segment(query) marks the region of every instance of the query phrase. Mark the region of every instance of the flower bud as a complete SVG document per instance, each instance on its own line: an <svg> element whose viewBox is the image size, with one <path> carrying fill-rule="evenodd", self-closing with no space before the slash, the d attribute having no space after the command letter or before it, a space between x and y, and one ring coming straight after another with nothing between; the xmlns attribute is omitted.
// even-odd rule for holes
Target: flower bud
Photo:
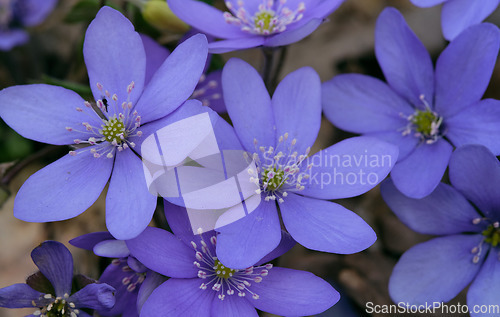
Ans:
<svg viewBox="0 0 500 317"><path fill-rule="evenodd" d="M150 24L156 28L161 31L169 31L179 33L184 33L189 30L189 26L177 17L171 10L165 0L148 0L144 5L142 10L142 14L145 20Z"/></svg>

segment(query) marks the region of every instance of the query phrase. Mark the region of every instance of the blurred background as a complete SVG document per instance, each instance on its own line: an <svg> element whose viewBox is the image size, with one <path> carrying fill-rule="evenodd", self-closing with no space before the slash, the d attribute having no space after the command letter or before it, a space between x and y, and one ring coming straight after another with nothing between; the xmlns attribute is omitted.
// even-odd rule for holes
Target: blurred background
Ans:
<svg viewBox="0 0 500 317"><path fill-rule="evenodd" d="M56 8L42 24L29 29L30 42L9 51L0 51L0 88L29 83L46 83L60 85L74 90L87 100L91 100L87 75L83 59L82 48L85 31L101 5L106 4L121 10L134 24L138 31L148 34L162 44L172 49L185 31L184 26L159 24L158 17L144 16L137 4L141 1L65 0L60 0ZM13 205L15 194L23 183L32 173L65 154L69 149L49 146L23 139L0 120L0 287L22 282L36 269L30 258L30 251L44 240L51 239L65 243L71 250L75 259L75 270L97 279L107 262L88 252L69 246L68 240L86 233L105 230L104 219L104 195L88 210L74 219L53 223L26 223L13 217ZM377 188L359 197L337 201L357 213L377 231L378 241L369 249L358 254L345 256L311 251L298 245L278 260L279 266L310 271L332 283L342 294L342 301L320 316L391 316L365 313L366 302L372 302L377 305L391 304L387 288L389 277L393 267L403 252L412 246L430 238L413 232L400 222L385 205ZM428 49L435 60L446 44L441 33L439 6L426 9L414 7L409 0L347 0L335 13L309 37L288 47L280 77L303 66L313 66L324 82L339 73L362 73L383 78L374 54L374 27L377 16L387 6L394 6L402 12L408 23ZM338 130L324 118L314 152L352 135ZM263 62L262 52L258 49L222 54L212 64L222 66L224 61L232 57L242 58L259 69ZM500 69L498 64L485 97L500 99ZM0 317L13 317L31 314L32 310L10 310L0 308ZM500 12L496 11L487 21L500 25ZM453 302L466 303L464 290ZM216 0L214 5L224 5Z"/></svg>

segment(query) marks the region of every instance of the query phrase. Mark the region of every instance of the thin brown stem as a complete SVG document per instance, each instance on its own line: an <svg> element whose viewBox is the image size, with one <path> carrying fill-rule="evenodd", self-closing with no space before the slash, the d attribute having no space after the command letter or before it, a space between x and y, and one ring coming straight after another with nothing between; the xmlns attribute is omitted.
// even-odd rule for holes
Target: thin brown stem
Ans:
<svg viewBox="0 0 500 317"><path fill-rule="evenodd" d="M274 75L271 81L273 87L277 87L278 83L279 76L283 67L285 59L286 59L287 51L287 46L285 46L279 48L280 52L278 60L278 63L274 72Z"/></svg>
<svg viewBox="0 0 500 317"><path fill-rule="evenodd" d="M263 67L262 76L264 82L269 92L270 91L271 92L273 87L272 86L273 70L274 62L275 50L272 48L266 47L262 47L262 51L264 55L264 63Z"/></svg>
<svg viewBox="0 0 500 317"><path fill-rule="evenodd" d="M58 150L62 149L63 147L50 145L43 148L39 151L18 162L11 167L7 171L0 181L0 185L7 186L18 173L23 169L32 163Z"/></svg>

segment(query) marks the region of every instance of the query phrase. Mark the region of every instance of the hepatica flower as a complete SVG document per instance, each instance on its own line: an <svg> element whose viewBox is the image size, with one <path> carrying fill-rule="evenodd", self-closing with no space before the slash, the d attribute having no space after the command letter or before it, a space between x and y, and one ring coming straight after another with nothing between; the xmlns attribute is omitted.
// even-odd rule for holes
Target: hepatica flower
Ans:
<svg viewBox="0 0 500 317"><path fill-rule="evenodd" d="M114 316L118 315L128 317L139 316L140 309L147 298L155 288L165 281L164 277L148 269L134 257L130 255L130 252L124 241L115 239L107 232L95 232L78 237L70 241L71 244L80 248L92 251L97 255L110 258L114 258L111 263L104 271L98 281L107 284L115 288L115 292L116 304L110 309L101 309L97 312L102 316Z"/></svg>
<svg viewBox="0 0 500 317"><path fill-rule="evenodd" d="M360 137L343 141L307 158L318 133L321 119L320 82L318 75L310 68L302 68L290 74L280 83L271 99L259 74L251 66L239 59L232 59L227 62L222 75L223 93L226 106L237 136L250 157L255 159L257 170L249 170L248 181L258 186L255 194L261 196L261 204L248 215L233 223L219 228L217 253L223 264L233 268L242 269L255 263L277 246L281 238L278 205L286 229L297 242L310 249L344 254L358 252L370 246L376 239L375 233L359 216L339 205L321 199L336 199L357 196L371 189L387 175L397 159L397 147L374 138ZM362 158L369 157L381 159L375 164L370 164ZM359 165L350 160L362 159ZM373 175L369 182L365 177L369 174Z"/></svg>
<svg viewBox="0 0 500 317"><path fill-rule="evenodd" d="M337 302L341 296L327 282L308 272L276 267L271 264L259 263L254 266L238 270L224 266L218 258L216 251L217 239L213 230L201 235L193 235L189 220L181 221L180 213L186 214L186 210L173 205L173 213L168 217L169 224L176 235L161 229L148 227L143 233L136 238L126 242L132 254L150 269L167 276L171 278L154 290L144 305L141 312L141 317L172 316L195 317L212 316L258 316L256 309L283 316L299 316L312 315L326 310ZM284 247L265 260L271 260L285 252L290 247Z"/></svg>
<svg viewBox="0 0 500 317"><path fill-rule="evenodd" d="M273 47L287 45L299 41L314 31L330 13L332 13L344 0L231 0L225 1L227 11L223 12L205 3L195 0L167 0L171 9L180 19L203 32L224 40L208 44L211 53L220 53L260 46Z"/></svg>
<svg viewBox="0 0 500 317"><path fill-rule="evenodd" d="M34 0L0 0L0 50L9 50L16 46L26 43L28 40L28 33L22 27L28 27L35 26L43 22L47 16L51 13L57 3L57 0L46 0L42 1Z"/></svg>
<svg viewBox="0 0 500 317"><path fill-rule="evenodd" d="M381 187L383 198L402 222L417 232L441 236L417 245L404 253L395 267L390 280L389 289L391 296L395 302L406 302L417 304L449 301L470 284L467 294L467 303L470 309L476 305L498 305L500 299L500 164L495 156L485 147L478 145L467 145L457 149L451 157L449 171L451 186L441 183L432 194L422 199L411 199L400 193L391 181L384 182ZM471 316L497 316L499 311L481 314L471 310Z"/></svg>
<svg viewBox="0 0 500 317"><path fill-rule="evenodd" d="M201 101L203 106L209 107L218 113L222 113L226 112L224 101L222 94L221 78L222 74L222 70L216 70L207 74L203 74L200 78L199 82L195 89L193 93L192 98L197 99Z"/></svg>
<svg viewBox="0 0 500 317"><path fill-rule="evenodd" d="M330 121L341 129L380 138L399 146L399 159L391 174L395 186L406 195L413 198L420 198L430 194L440 181L446 169L453 148L466 144L483 144L496 154L500 154L500 102L490 99L480 100L488 85L499 51L499 31L497 27L489 24L476 25L466 30L448 45L438 59L434 70L430 57L423 45L409 28L401 14L392 7L383 11L377 22L375 34L375 52L388 84L377 79L359 74L340 75L323 84L323 105L325 114Z"/></svg>
<svg viewBox="0 0 500 317"><path fill-rule="evenodd" d="M412 3L420 7L429 7L442 4L441 21L444 37L449 40L453 39L464 30L470 26L480 23L496 9L500 1L498 0L484 0L480 1L460 0L411 0Z"/></svg>
<svg viewBox="0 0 500 317"><path fill-rule="evenodd" d="M110 309L115 303L114 288L106 284L91 283L74 293L72 292L73 276L73 258L68 249L61 243L54 241L46 241L32 251L31 256L40 271L29 277L26 284L16 284L0 289L0 307L13 308L33 308L37 310L29 317L51 317L55 316L68 317L90 317L90 315L81 309Z"/></svg>
<svg viewBox="0 0 500 317"><path fill-rule="evenodd" d="M226 112L224 102L222 97L221 78L222 70L216 70L208 73L207 69L210 63L210 54L205 66L205 71L201 76L190 98L200 100L203 106L209 107L219 113ZM160 45L151 38L141 33L141 37L144 45L146 56L146 85L157 70L168 56L170 53L166 48ZM183 41L196 34L199 32L190 31L184 36Z"/></svg>
<svg viewBox="0 0 500 317"><path fill-rule="evenodd" d="M108 229L116 238L125 239L137 236L149 223L156 205L156 196L150 194L147 187L141 160L136 154L136 147L142 140L143 129L147 129L149 123L172 113L191 95L202 73L207 54L207 44L205 36L197 35L181 44L163 63L145 86L146 56L141 38L134 30L132 25L122 14L108 7L103 7L87 30L84 46L84 54L92 91L97 104L85 101L74 92L60 87L41 85L14 86L0 91L0 117L12 128L24 137L41 142L59 145L71 144L75 147L69 154L31 176L17 194L13 214L20 219L33 222L57 221L74 217L88 208L98 197L109 180L109 187L106 199L106 221Z"/></svg>

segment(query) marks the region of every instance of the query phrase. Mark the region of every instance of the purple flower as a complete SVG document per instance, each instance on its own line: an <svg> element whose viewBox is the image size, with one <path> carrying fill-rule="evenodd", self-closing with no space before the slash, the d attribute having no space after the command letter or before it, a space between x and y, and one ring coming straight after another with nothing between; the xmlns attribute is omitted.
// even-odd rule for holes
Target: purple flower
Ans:
<svg viewBox="0 0 500 317"><path fill-rule="evenodd" d="M452 186L441 183L432 194L422 199L412 199L401 194L390 180L382 183L382 194L384 199L401 221L415 231L425 234L439 235L439 237L417 245L407 251L400 259L395 267L390 280L389 289L391 296L395 302L407 302L414 304L437 302L446 302L452 299L470 284L467 294L467 303L473 317L498 316L499 311L482 314L471 310L476 305L497 305L500 301L500 178L500 164L495 156L485 147L478 145L467 145L457 149L452 155L450 162L449 173Z"/></svg>
<svg viewBox="0 0 500 317"><path fill-rule="evenodd" d="M323 22L324 18L333 12L344 0L229 0L225 1L228 11L223 12L205 3L195 0L167 0L172 11L182 20L203 32L225 40L208 44L211 53L221 53L260 46L274 47L288 45L298 41L309 35Z"/></svg>
<svg viewBox="0 0 500 317"><path fill-rule="evenodd" d="M80 248L92 251L97 255L105 257L114 258L111 263L104 271L98 281L107 284L115 288L115 292L116 304L110 309L102 309L97 312L102 316L115 316L138 317L143 304L154 289L164 282L165 278L158 274L148 269L135 258L131 255L124 241L114 239L108 232L95 232L78 237L70 241L71 244Z"/></svg>
<svg viewBox="0 0 500 317"><path fill-rule="evenodd" d="M36 0L0 0L0 50L6 51L11 49L16 46L26 43L29 36L27 32L22 29L22 27L30 27L40 24L52 11L57 4L57 0L46 0L42 1Z"/></svg>
<svg viewBox="0 0 500 317"><path fill-rule="evenodd" d="M197 99L201 101L203 106L209 107L218 113L222 113L226 112L224 102L222 97L221 78L221 70L214 71L207 74L206 71L210 62L211 53L207 59L204 74L201 75L198 83L191 96L192 99ZM159 68L170 53L166 48L160 45L151 38L141 33L141 37L145 48L146 56L146 84L147 84L158 68ZM200 32L189 31L186 35L194 35ZM183 42L189 38L186 37L182 42Z"/></svg>
<svg viewBox="0 0 500 317"><path fill-rule="evenodd" d="M146 183L141 160L135 153L134 147L146 136L150 123L173 112L191 95L202 73L207 54L207 43L204 35L197 35L180 45L164 62L146 86L146 56L141 38L134 30L132 24L120 13L108 7L103 7L87 30L84 46L84 56L96 105L87 102L74 92L60 87L41 85L14 86L0 91L0 117L12 128L24 137L38 141L56 145L75 144L74 149L67 155L31 176L17 194L13 214L20 219L33 222L57 221L74 217L88 208L98 197L109 180L109 187L106 199L106 221L108 229L116 238L125 239L135 237L149 224L156 205L157 197L149 193Z"/></svg>
<svg viewBox="0 0 500 317"><path fill-rule="evenodd" d="M464 30L473 25L480 23L494 11L500 2L500 0L484 0L480 1L460 0L410 0L415 5L421 7L431 7L442 3L441 21L444 37L449 40L453 40L457 36Z"/></svg>
<svg viewBox="0 0 500 317"><path fill-rule="evenodd" d="M201 101L203 106L209 107L218 113L225 113L226 109L222 95L222 89L221 82L222 70L216 70L207 74L208 75L203 74L200 79L198 84L195 89L193 93L192 98L197 99Z"/></svg>
<svg viewBox="0 0 500 317"><path fill-rule="evenodd" d="M216 248L217 241L214 230L200 235L193 235L185 208L167 204L166 213L168 221L175 235L161 229L148 227L143 233L136 238L126 242L132 254L149 268L171 278L154 290L142 308L141 317L170 316L196 317L211 316L258 316L256 309L283 316L301 316L319 313L334 305L340 298L339 293L325 281L308 272L276 267L262 261L253 266L238 271L224 266L217 257ZM262 260L269 261L289 250L293 244L285 243L275 250L272 255Z"/></svg>
<svg viewBox="0 0 500 317"><path fill-rule="evenodd" d="M480 100L488 85L499 51L499 31L496 26L484 24L471 27L451 42L438 59L434 71L431 59L425 48L408 26L400 13L392 7L382 12L377 22L375 36L375 52L388 84L374 78L358 74L340 75L323 84L323 105L325 114L330 121L341 129L380 138L399 146L400 153L398 162L391 173L395 186L406 195L413 198L421 198L431 193L439 183L446 169L453 148L466 144L483 144L496 154L500 154L500 103L493 99Z"/></svg>
<svg viewBox="0 0 500 317"><path fill-rule="evenodd" d="M257 170L249 170L249 182L256 185L258 189L255 195L260 195L261 201L256 209L238 221L219 228L217 251L219 259L229 267L241 269L256 263L277 246L281 239L280 220L277 207L278 203L284 225L293 238L305 247L320 251L346 254L358 252L367 248L377 239L375 233L359 216L338 204L321 199L337 199L357 196L371 189L387 175L396 161L398 152L395 146L371 137L361 137L345 140L309 157L309 153L318 133L321 119L320 79L312 68L302 68L290 74L280 83L271 99L260 76L254 68L239 59L230 59L223 70L222 80L225 103L237 136L243 147L256 162ZM363 159L368 157L381 159L377 163L369 164ZM368 173L372 178L367 181Z"/></svg>
<svg viewBox="0 0 500 317"><path fill-rule="evenodd" d="M0 289L0 307L13 308L38 308L31 316L48 316L91 317L83 309L87 308L94 309L110 309L115 303L114 288L106 284L90 283L72 295L73 271L73 258L68 249L61 243L54 241L46 241L32 251L31 256L34 262L40 271L29 277L26 284L16 284Z"/></svg>

